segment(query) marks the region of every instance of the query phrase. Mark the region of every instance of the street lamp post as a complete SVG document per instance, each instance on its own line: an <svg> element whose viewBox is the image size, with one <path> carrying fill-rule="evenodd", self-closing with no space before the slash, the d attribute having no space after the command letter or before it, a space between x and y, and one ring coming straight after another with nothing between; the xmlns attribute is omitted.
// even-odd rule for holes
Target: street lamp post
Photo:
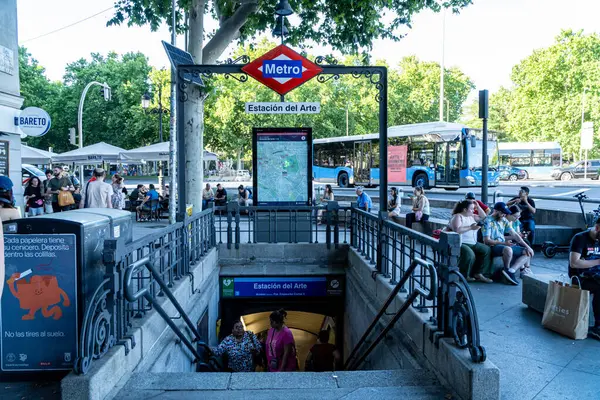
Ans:
<svg viewBox="0 0 600 400"><path fill-rule="evenodd" d="M84 101L87 93L90 88L94 85L98 85L102 87L104 97L105 101L109 101L111 98L111 89L106 82L102 83L95 81L91 81L93 82L88 83L84 89L81 96L78 109L78 122L79 144L79 149L83 148L83 113ZM84 166L83 163L80 167L80 177L81 185L83 185L84 179Z"/></svg>
<svg viewBox="0 0 600 400"><path fill-rule="evenodd" d="M582 150L581 141L582 136L583 138L583 133L585 118L585 102L586 92L590 89L586 87L583 91L582 95L581 116L581 122L580 143L580 160L581 158L581 148ZM586 147L585 151L584 172L584 180L588 179L587 178L587 169L588 151Z"/></svg>
<svg viewBox="0 0 600 400"><path fill-rule="evenodd" d="M289 33L289 32L285 25L285 17L286 17L294 13L294 12L289 3L288 0L279 0L275 10L277 21L276 25L272 32L273 36L281 36L281 45L285 44L284 43L284 39ZM285 98L284 95L280 95L280 101L284 102Z"/></svg>
<svg viewBox="0 0 600 400"><path fill-rule="evenodd" d="M158 110L150 110L153 112L157 112L159 116L159 143L163 143L163 124L162 119L163 115L162 98L162 85L158 85ZM164 165L162 161L159 161L159 180L158 184L161 189L161 193L164 193L163 181L164 173ZM144 110L148 110L150 106L151 96L146 92L142 97L141 105Z"/></svg>
<svg viewBox="0 0 600 400"><path fill-rule="evenodd" d="M448 99L444 99L444 100L446 104L446 122L449 122L449 101Z"/></svg>

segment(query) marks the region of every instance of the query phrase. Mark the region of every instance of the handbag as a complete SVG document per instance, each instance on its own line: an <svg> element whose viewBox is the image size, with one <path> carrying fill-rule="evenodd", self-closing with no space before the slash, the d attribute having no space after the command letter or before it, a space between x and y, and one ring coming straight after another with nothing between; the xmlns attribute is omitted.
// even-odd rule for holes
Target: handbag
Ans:
<svg viewBox="0 0 600 400"><path fill-rule="evenodd" d="M546 328L573 339L586 339L589 325L589 308L590 304L589 295L589 291L581 289L581 284L577 285L555 281L549 283L542 321L542 325Z"/></svg>
<svg viewBox="0 0 600 400"><path fill-rule="evenodd" d="M65 191L61 190L58 195L58 203L60 207L63 207L75 204L75 201L73 195L70 191Z"/></svg>
<svg viewBox="0 0 600 400"><path fill-rule="evenodd" d="M415 217L416 221L421 221L421 220L423 216L423 212L422 211L418 211L416 212L415 213Z"/></svg>

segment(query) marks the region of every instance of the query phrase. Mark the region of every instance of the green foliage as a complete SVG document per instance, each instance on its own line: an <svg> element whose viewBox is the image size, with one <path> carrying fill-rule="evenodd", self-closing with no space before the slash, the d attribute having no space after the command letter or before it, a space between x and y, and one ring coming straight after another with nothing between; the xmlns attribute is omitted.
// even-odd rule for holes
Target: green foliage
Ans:
<svg viewBox="0 0 600 400"><path fill-rule="evenodd" d="M355 53L371 49L374 40L378 38L388 38L396 41L402 38L400 27L410 26L413 15L425 9L439 11L441 7L440 2L431 0L291 0L289 2L296 16L300 17L300 24L290 28L290 35L286 40L290 45L300 47L307 44L307 39L316 43L326 43L345 54ZM277 0L216 0L207 2L206 9L212 17L223 23L230 18L239 16L236 12L247 3L257 4L256 11L247 16L246 22L239 31L239 39L241 43L253 43L258 35L264 32L269 32L274 28L276 21L274 15ZM156 30L162 22L171 23L171 11L170 0L117 0L115 4L115 14L108 24L149 25L152 30ZM180 10L189 10L194 0L178 0L178 30L181 34L185 28ZM472 3L472 0L448 0L443 2L443 6L457 12L462 8Z"/></svg>
<svg viewBox="0 0 600 400"><path fill-rule="evenodd" d="M68 141L68 128L77 127L77 117L79 101L85 86L91 81L106 82L112 89L112 100L105 102L99 86L92 86L86 97L83 118L84 146L103 141L125 148L137 147L153 143L158 140L158 117L155 113L143 111L141 107L141 95L148 90L148 79L151 83L160 82L164 86L166 71L152 71L145 56L140 53L129 53L122 56L110 52L106 57L93 52L90 60L82 59L67 65L63 82L49 82L43 74L44 70L30 57L25 48L20 49L21 93L26 98L24 106L33 105L44 108L52 117L52 127L46 135L40 138L28 138L27 143L36 147L43 148L53 147L54 151L63 152L74 148ZM168 115L164 116L165 138L168 138ZM163 103L168 109L168 91L168 87L163 94ZM154 91L155 103L158 95Z"/></svg>
<svg viewBox="0 0 600 400"><path fill-rule="evenodd" d="M205 103L205 146L218 151L221 155L235 157L240 151L249 157L251 149L251 131L253 126L312 126L314 138L342 136L346 135L346 107L348 111L348 130L350 135L368 134L378 132L378 120L379 104L376 100L377 89L364 77L355 78L350 75L342 75L337 79L332 79L323 84L313 79L286 95L286 101L303 102L321 102L320 114L281 115L273 114L245 114L245 102L279 102L279 95L252 78L242 84L225 76L215 76L210 83L212 91ZM389 126L438 120L439 106L439 64L419 61L416 57L405 57L397 68L390 69L388 95ZM459 69L449 69L445 75L445 94L450 103L450 121L456 120L462 111L462 106L474 84ZM264 40L254 47L241 47L236 50L235 55L247 54L254 60L274 47L274 43ZM355 56L349 56L339 62L345 65L353 65L361 61Z"/></svg>
<svg viewBox="0 0 600 400"><path fill-rule="evenodd" d="M145 58L141 53L129 53L121 57L113 53L106 55L92 54L90 60L81 59L68 65L63 82L50 82L45 78L43 69L23 48L21 53L22 94L27 97L25 104L39 106L50 112L53 122L50 132L42 138L27 138L28 144L41 148L53 147L58 153L75 148L68 143L68 128L77 126L77 112L80 96L86 84L92 81L107 82L112 89L112 100L105 103L98 86L93 86L86 98L84 112L84 145L103 141L128 149L158 142L158 116L159 98L163 109L163 129L165 142L169 137L169 120L170 72L163 70L150 69ZM280 101L277 94L252 78L242 83L221 74L206 82L212 88L205 105L205 148L218 152L220 156L237 157L240 152L248 157L251 150L251 130L253 126L312 126L315 138L346 135L346 108L348 112L348 130L350 135L366 134L378 132L378 107L375 86L365 77L340 76L322 84L313 79L286 95L286 101L321 102L321 114L288 115L245 114L245 103ZM397 68L390 68L388 95L389 125L396 125L438 120L439 64L419 61L416 57L405 57ZM448 69L445 76L445 94L450 103L450 121L455 120L461 113L461 107L474 84L458 69ZM264 40L256 46L238 47L236 55L246 54L255 59L274 47L274 43ZM148 110L141 109L141 96L148 91L152 99ZM339 62L345 65L361 64L359 56L347 56Z"/></svg>
<svg viewBox="0 0 600 400"><path fill-rule="evenodd" d="M564 158L575 159L579 158L580 133L582 118L582 99L585 90L585 121L593 121L597 131L600 124L600 36L597 33L586 35L581 31L564 30L557 36L554 44L547 48L537 50L514 67L511 76L513 84L511 88L504 88L490 97L490 128L506 132L505 140L525 142L544 141L558 141L563 149ZM481 124L477 120L477 105L473 104L468 109L465 121L474 124ZM594 149L589 157L600 157L600 142L596 134Z"/></svg>

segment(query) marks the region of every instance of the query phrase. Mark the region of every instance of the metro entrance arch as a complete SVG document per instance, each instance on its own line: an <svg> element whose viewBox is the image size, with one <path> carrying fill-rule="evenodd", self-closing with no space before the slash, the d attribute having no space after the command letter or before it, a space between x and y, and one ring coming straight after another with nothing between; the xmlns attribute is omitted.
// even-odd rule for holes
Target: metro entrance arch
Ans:
<svg viewBox="0 0 600 400"><path fill-rule="evenodd" d="M388 86L387 77L387 67L381 66L351 66L337 65L337 61L318 56L313 63L284 45L280 45L250 64L249 56L242 56L234 60L228 59L224 64L177 65L177 149L179 170L178 175L178 204L177 221L184 221L186 209L185 136L185 124L186 118L184 104L189 98L188 90L191 86L190 77L194 80L220 74L233 78L242 83L247 82L248 74L263 83L270 79L271 83L267 85L277 92L282 96L302 83L315 76L320 83L324 83L334 79L339 79L341 75L350 75L355 78L364 77L377 89L376 99L379 105L379 141L380 145L379 154L380 176L379 196L382 210L386 210L388 165L387 160L387 90ZM252 69L251 65L263 60L263 68ZM279 77L273 78L273 73L280 73ZM302 72L298 73L301 68Z"/></svg>

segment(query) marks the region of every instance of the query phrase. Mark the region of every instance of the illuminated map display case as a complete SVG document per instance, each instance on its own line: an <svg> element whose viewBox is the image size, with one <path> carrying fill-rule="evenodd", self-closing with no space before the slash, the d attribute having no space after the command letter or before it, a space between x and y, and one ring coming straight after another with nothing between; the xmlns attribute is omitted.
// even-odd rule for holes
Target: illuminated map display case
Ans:
<svg viewBox="0 0 600 400"><path fill-rule="evenodd" d="M307 207L312 205L312 128L253 128L253 204L257 206L266 206L270 208L256 211L254 222L255 241L260 242L304 242L309 241L312 230L313 212Z"/></svg>
<svg viewBox="0 0 600 400"><path fill-rule="evenodd" d="M312 197L312 128L253 128L253 204L260 206L304 206L311 205Z"/></svg>

